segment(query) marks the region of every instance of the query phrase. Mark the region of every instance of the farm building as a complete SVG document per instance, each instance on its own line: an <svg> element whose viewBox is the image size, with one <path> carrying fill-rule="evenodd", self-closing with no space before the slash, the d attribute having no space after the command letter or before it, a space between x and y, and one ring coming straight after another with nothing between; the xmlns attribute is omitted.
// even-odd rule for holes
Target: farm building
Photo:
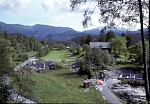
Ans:
<svg viewBox="0 0 150 104"><path fill-rule="evenodd" d="M38 69L45 69L45 67L53 64L53 61L43 62L45 61L38 61L34 63L33 62L34 67L36 67Z"/></svg>
<svg viewBox="0 0 150 104"><path fill-rule="evenodd" d="M134 74L124 73L120 75L118 79L121 80L143 80L143 74Z"/></svg>
<svg viewBox="0 0 150 104"><path fill-rule="evenodd" d="M110 54L111 52L112 46L111 42L90 42L90 47L93 48L101 48L103 50L107 50Z"/></svg>

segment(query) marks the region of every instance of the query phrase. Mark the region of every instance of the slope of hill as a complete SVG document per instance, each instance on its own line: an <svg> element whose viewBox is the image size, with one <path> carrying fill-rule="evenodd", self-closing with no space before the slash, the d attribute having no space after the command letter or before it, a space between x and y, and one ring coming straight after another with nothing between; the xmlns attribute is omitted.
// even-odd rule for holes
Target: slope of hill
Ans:
<svg viewBox="0 0 150 104"><path fill-rule="evenodd" d="M27 36L34 36L38 38L39 39L45 38L49 40L59 41L59 38L61 42L62 41L59 37L61 36L61 37L65 37L63 40L66 40L71 38L73 34L74 35L78 34L76 35L79 36L78 32L71 28L67 27L58 27L46 25L42 25L38 24L33 26L28 26L17 24L8 24L1 22L0 21L0 26L2 30L8 30L6 31L10 34L15 33L21 33ZM68 37L69 38L66 38L65 35L66 37L66 32ZM69 35L70 33L70 36ZM73 37L76 37L74 36Z"/></svg>
<svg viewBox="0 0 150 104"><path fill-rule="evenodd" d="M46 25L43 25L37 24L33 26L28 26L17 24L7 24L3 22L0 22L0 26L3 31L6 30L9 34L16 33L21 33L25 35L26 36L34 36L39 39L43 39L43 38L48 40L57 41L65 41L81 36L85 34L96 35L98 36L100 34L100 30L104 27L100 27L93 29L80 32L77 31L71 28L67 27L58 27ZM118 28L116 29L110 29L113 31L118 35L121 35L122 33L129 34L140 34L140 30L134 31L128 31L124 29ZM109 31L111 30L107 28L106 33ZM147 29L144 29L144 31L147 31Z"/></svg>
<svg viewBox="0 0 150 104"><path fill-rule="evenodd" d="M114 31L117 35L121 35L122 33L129 34L140 34L140 30L134 31L130 31L125 29L119 28L113 29L115 28L109 28L111 29L107 29L106 32L106 33L111 30L112 31ZM83 31L83 32L88 34L99 35L100 34L100 30L104 27L101 27L97 28L89 30ZM144 29L144 31L147 31L147 29Z"/></svg>

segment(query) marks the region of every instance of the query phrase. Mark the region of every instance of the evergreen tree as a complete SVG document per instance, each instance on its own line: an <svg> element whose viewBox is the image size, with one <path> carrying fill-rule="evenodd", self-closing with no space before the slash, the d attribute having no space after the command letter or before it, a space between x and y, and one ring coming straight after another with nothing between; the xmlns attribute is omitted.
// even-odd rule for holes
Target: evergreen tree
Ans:
<svg viewBox="0 0 150 104"><path fill-rule="evenodd" d="M99 41L101 42L105 42L106 40L105 32L103 28L100 32Z"/></svg>
<svg viewBox="0 0 150 104"><path fill-rule="evenodd" d="M10 55L9 57L10 53L10 50L9 41L8 41L4 39L0 39L0 77L1 75L0 80L0 102L2 103L6 103L8 99L9 95L8 86L4 83L6 79L5 77L10 75L11 72L10 67L10 57L9 59Z"/></svg>
<svg viewBox="0 0 150 104"><path fill-rule="evenodd" d="M21 34L19 34L17 38L17 41L20 43L24 42L23 41L23 35Z"/></svg>
<svg viewBox="0 0 150 104"><path fill-rule="evenodd" d="M0 38L4 38L3 37L2 31L0 26Z"/></svg>
<svg viewBox="0 0 150 104"><path fill-rule="evenodd" d="M5 39L9 39L8 33L5 29L3 36Z"/></svg>
<svg viewBox="0 0 150 104"><path fill-rule="evenodd" d="M47 45L47 41L44 39L42 39L41 42L45 47Z"/></svg>
<svg viewBox="0 0 150 104"><path fill-rule="evenodd" d="M133 41L131 36L129 35L126 36L127 42L127 47L131 47L129 46L133 45Z"/></svg>
<svg viewBox="0 0 150 104"><path fill-rule="evenodd" d="M125 33L122 33L121 36L124 37L125 37Z"/></svg>
<svg viewBox="0 0 150 104"><path fill-rule="evenodd" d="M113 31L109 31L106 36L106 40L108 43L111 39L116 37L116 35Z"/></svg>
<svg viewBox="0 0 150 104"><path fill-rule="evenodd" d="M91 35L83 35L80 39L81 46L85 44L88 44L89 46L89 44L93 39Z"/></svg>

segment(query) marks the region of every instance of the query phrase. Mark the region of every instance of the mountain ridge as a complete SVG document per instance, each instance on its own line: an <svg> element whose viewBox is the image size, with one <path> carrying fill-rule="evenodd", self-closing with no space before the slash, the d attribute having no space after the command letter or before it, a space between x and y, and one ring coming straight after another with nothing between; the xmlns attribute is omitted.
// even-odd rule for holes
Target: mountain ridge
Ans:
<svg viewBox="0 0 150 104"><path fill-rule="evenodd" d="M6 30L9 34L16 33L21 33L27 36L34 36L39 39L43 39L43 38L48 40L57 41L66 41L71 39L77 37L81 36L85 34L95 35L99 35L100 34L100 30L104 27L100 27L89 30L81 31L77 31L69 27L60 27L47 25L37 24L32 26L17 24L7 24L3 22L0 22L0 26L3 31ZM116 35L121 35L122 33L139 34L140 34L140 31L139 30L135 31L127 31L123 29L116 29L116 32L114 29L113 31L118 34ZM108 29L106 32L107 32L110 30Z"/></svg>

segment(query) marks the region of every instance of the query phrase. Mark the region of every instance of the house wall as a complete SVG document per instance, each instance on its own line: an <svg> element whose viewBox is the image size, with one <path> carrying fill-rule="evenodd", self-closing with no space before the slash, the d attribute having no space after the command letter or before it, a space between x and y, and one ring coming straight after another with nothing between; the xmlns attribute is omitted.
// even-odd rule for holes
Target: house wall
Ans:
<svg viewBox="0 0 150 104"><path fill-rule="evenodd" d="M101 49L109 52L107 53L111 53L111 49L109 48L103 48Z"/></svg>

